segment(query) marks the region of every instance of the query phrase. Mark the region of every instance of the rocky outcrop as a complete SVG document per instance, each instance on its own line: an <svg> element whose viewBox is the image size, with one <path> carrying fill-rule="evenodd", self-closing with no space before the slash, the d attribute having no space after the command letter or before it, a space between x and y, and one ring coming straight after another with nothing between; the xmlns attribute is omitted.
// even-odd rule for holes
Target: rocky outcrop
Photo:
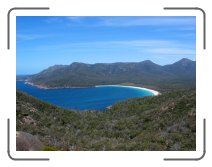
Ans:
<svg viewBox="0 0 212 167"><path fill-rule="evenodd" d="M17 131L16 134L16 150L19 151L41 151L44 145L42 143L37 137L25 132L19 131Z"/></svg>

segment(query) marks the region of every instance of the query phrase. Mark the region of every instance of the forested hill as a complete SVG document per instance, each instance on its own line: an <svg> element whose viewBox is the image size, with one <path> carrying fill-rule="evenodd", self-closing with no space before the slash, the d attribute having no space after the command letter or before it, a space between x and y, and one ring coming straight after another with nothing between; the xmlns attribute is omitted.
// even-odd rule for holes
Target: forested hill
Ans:
<svg viewBox="0 0 212 167"><path fill-rule="evenodd" d="M165 93L159 96L131 99L113 105L107 112L96 112L92 111L86 112L81 112L66 110L39 100L17 91L16 98L16 121L17 131L21 131L29 133L38 137L44 145L54 150L58 149L59 150L158 150L165 151L172 150L183 151L196 150L196 95L195 90L186 90L167 93Z"/></svg>
<svg viewBox="0 0 212 167"><path fill-rule="evenodd" d="M173 64L161 66L161 65L156 64L149 60L144 61L136 63L101 63L93 64L77 63L73 63L69 65L56 65L48 68L37 74L29 76L27 80L33 84L49 88L60 87L91 87L97 85L120 84L128 83L135 84L154 86L159 87L168 85L181 86L191 86L195 87L196 81L196 62L185 58Z"/></svg>

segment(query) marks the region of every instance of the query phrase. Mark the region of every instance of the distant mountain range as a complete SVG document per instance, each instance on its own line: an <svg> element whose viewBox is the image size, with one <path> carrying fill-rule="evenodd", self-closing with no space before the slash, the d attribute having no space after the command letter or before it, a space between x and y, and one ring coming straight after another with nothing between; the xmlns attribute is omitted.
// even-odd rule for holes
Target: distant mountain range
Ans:
<svg viewBox="0 0 212 167"><path fill-rule="evenodd" d="M69 65L55 65L48 68L44 70L37 74L33 75L27 77L27 81L35 85L48 88L63 87L91 87L97 85L119 84L123 84L127 83L145 85L156 86L161 87L161 85L172 85L195 86L196 82L196 62L185 58L184 58L172 64L163 66L156 64L149 60L144 61L140 62L130 62L124 63L120 62L114 63L104 63L90 64L80 63L76 62Z"/></svg>

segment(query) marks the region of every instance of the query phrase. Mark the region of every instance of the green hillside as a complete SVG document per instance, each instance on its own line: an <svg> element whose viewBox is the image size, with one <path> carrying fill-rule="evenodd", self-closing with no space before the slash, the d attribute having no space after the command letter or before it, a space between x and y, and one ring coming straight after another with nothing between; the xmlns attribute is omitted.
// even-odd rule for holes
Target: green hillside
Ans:
<svg viewBox="0 0 212 167"><path fill-rule="evenodd" d="M154 63L149 60L144 61L135 63L131 62L121 63L101 63L93 64L77 63L73 63L69 65L56 65L48 68L37 74L28 77L27 80L32 83L36 85L48 88L63 87L90 87L99 85L123 84L128 83L136 85L141 85L145 87L156 87L157 90L164 89L171 89L182 88L195 87L196 79L196 62L188 59L182 59L174 64L161 66Z"/></svg>
<svg viewBox="0 0 212 167"><path fill-rule="evenodd" d="M83 112L66 110L39 100L20 92L16 92L17 100L16 120L17 122L17 131L22 131L27 132L33 135L37 135L39 138L47 148L55 147L59 150L179 150L196 150L196 91L191 89L189 90L177 91L163 94L158 96L132 99L115 104L111 109L105 112L97 112L91 111Z"/></svg>

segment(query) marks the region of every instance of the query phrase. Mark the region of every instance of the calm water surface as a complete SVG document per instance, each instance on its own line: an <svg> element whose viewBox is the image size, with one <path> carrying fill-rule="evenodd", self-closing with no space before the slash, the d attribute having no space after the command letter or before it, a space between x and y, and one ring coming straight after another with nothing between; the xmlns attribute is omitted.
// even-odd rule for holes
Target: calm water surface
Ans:
<svg viewBox="0 0 212 167"><path fill-rule="evenodd" d="M26 84L22 81L16 81L16 89L24 92L37 98L64 108L70 109L89 110L105 110L106 108L107 107L124 100L137 97L152 96L153 96L153 93L148 91L135 88L128 87L114 86L103 86L91 88L72 88L50 89L42 89Z"/></svg>

